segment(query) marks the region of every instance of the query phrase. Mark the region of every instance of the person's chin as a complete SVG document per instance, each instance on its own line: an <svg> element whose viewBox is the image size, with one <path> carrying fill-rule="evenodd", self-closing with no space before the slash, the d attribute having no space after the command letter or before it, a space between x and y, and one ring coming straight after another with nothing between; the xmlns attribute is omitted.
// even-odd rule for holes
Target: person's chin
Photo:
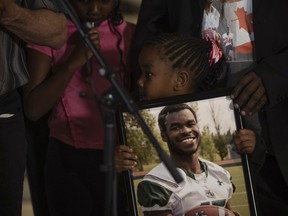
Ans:
<svg viewBox="0 0 288 216"><path fill-rule="evenodd" d="M197 148L193 147L194 148L190 148L186 150L186 151L188 155L192 155L196 153L197 152Z"/></svg>
<svg viewBox="0 0 288 216"><path fill-rule="evenodd" d="M186 156L191 156L197 152L197 148L193 146L194 147L189 147L178 149L173 150L179 155Z"/></svg>
<svg viewBox="0 0 288 216"><path fill-rule="evenodd" d="M187 153L187 154L191 155L196 153L198 149L198 145L197 144L193 142L194 143L192 143L188 145L187 146L185 149L185 150Z"/></svg>

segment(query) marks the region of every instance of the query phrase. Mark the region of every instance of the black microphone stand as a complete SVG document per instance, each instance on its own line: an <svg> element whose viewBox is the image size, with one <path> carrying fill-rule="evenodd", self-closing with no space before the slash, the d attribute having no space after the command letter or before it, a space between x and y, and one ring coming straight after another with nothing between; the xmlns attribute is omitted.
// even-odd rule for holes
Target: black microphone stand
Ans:
<svg viewBox="0 0 288 216"><path fill-rule="evenodd" d="M105 216L117 216L117 175L115 171L115 162L114 158L115 146L116 141L115 138L115 108L117 104L117 98L114 98L114 94L108 91L101 97L101 103L106 107L105 128L105 135L104 158L104 162L101 166L101 171L106 172L105 191Z"/></svg>
<svg viewBox="0 0 288 216"><path fill-rule="evenodd" d="M183 180L181 175L177 172L175 165L171 161L167 154L163 150L143 119L139 113L139 110L133 101L128 95L119 83L115 75L105 62L103 58L88 36L87 30L80 21L74 9L67 0L59 0L60 5L76 26L80 34L94 55L101 66L98 72L102 76L106 77L110 82L113 87L114 91L117 95L123 102L128 110L135 118L145 134L149 139L161 159L165 165L176 182L179 183ZM105 216L116 216L117 210L115 201L116 197L115 196L113 201L113 196L117 190L115 188L116 176L114 168L114 158L115 150L114 130L115 124L114 119L114 112L116 111L111 108L115 105L110 99L114 100L115 96L111 93L107 94L102 99L105 103L110 105L108 109L108 113L106 123L106 136L104 154L104 164L102 168L106 173L107 178L106 187L107 192L105 194L105 210L107 209ZM112 208L112 212L108 211Z"/></svg>

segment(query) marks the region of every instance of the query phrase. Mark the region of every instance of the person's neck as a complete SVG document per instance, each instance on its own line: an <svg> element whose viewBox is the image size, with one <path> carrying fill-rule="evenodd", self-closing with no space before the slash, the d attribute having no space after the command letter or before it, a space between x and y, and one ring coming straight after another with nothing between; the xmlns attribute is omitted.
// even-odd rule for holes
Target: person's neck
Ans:
<svg viewBox="0 0 288 216"><path fill-rule="evenodd" d="M182 168L195 174L198 174L203 172L202 168L201 167L199 159L197 154L189 155L190 156L181 155L177 155L171 154L170 159L175 163L177 167Z"/></svg>

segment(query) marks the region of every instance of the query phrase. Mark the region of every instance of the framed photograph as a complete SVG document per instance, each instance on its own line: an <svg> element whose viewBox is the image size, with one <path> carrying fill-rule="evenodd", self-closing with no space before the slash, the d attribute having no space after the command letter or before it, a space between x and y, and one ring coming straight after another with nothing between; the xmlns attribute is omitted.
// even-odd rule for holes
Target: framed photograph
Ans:
<svg viewBox="0 0 288 216"><path fill-rule="evenodd" d="M165 106L184 103L190 106L195 111L201 136L202 136L198 151L200 157L220 165L230 173L236 189L233 194L231 199L232 209L237 211L243 216L253 216L257 215L251 178L249 169L248 158L246 154L238 154L232 141L233 132L243 127L243 123L239 111L234 108L231 98L229 96L231 89L219 89L211 92L201 93L190 95L185 95L150 101L138 104L140 114L163 150L169 155L168 144L162 141L157 119L159 113ZM120 131L121 142L125 145L131 146L139 159L136 169L132 172L125 172L125 181L129 202L131 215L139 216L143 215L141 208L137 200L137 186L147 172L160 163L161 161L158 155L150 141L132 115L123 109L119 111L118 120L118 124Z"/></svg>
<svg viewBox="0 0 288 216"><path fill-rule="evenodd" d="M228 77L229 86L234 85L249 69L255 63L255 59L253 55L253 49L254 37L250 37L254 32L253 28L251 28L250 23L252 23L252 1L240 0L236 1L232 0L218 0L216 1L206 1L206 3L203 16L202 33L206 37L210 38L218 42L217 44L223 52L223 56L230 70Z"/></svg>

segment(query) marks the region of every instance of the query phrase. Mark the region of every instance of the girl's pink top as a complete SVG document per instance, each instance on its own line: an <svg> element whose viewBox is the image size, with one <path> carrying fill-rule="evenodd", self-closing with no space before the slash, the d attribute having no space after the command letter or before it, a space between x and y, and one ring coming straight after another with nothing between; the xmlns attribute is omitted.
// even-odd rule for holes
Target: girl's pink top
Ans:
<svg viewBox="0 0 288 216"><path fill-rule="evenodd" d="M105 110L101 104L93 96L92 89L87 80L85 66L76 71L60 99L53 109L53 111L49 121L50 132L50 136L58 139L77 148L100 149L104 149L105 136L104 132L105 126ZM111 32L110 28L107 21L104 21L97 29L100 36L100 52L108 66L112 67L115 74L123 74L123 67L120 61L120 54L117 48L117 36ZM57 50L54 50L48 47L30 45L29 47L39 51L51 57L53 62L52 71L57 65L65 60L70 52L74 49L75 44L69 43L70 39L74 36L77 29L73 23L68 19L68 41L63 47ZM134 31L134 24L124 22L120 25L116 27L121 35L122 39L120 46L123 53L123 62L126 63L127 55ZM101 67L95 57L92 58L93 65L92 78L96 91L97 97L100 98L105 91L111 87L110 83L106 78L99 75L97 70ZM87 96L86 98L80 97L80 92L85 92Z"/></svg>

